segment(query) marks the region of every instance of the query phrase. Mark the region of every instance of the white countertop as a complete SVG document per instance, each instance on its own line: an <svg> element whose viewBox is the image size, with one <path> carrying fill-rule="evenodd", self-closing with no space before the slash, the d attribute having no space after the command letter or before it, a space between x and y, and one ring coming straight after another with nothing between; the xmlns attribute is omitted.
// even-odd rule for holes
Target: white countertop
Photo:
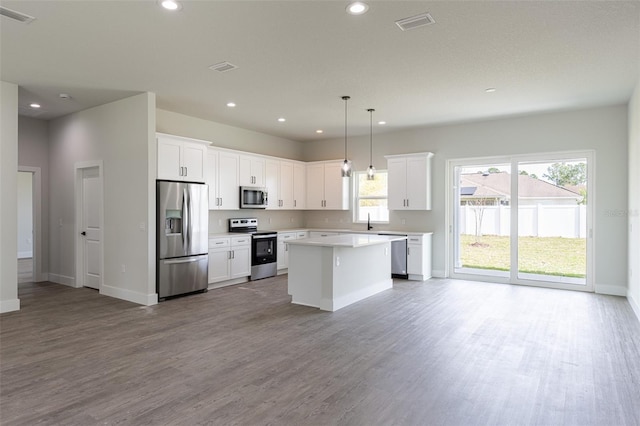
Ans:
<svg viewBox="0 0 640 426"><path fill-rule="evenodd" d="M376 235L412 235L416 236L429 235L433 234L433 232L406 231L397 230L399 231L389 230L375 230L377 229L369 230L337 229L327 228L292 228L290 229L276 229L275 231L279 233L290 232L299 232L303 231L316 232L329 232L346 233L353 234Z"/></svg>
<svg viewBox="0 0 640 426"><path fill-rule="evenodd" d="M387 243L392 241L405 240L407 236L389 235L350 234L343 234L332 236L292 240L287 243L290 245L303 245L314 246L337 247L349 247L354 248Z"/></svg>

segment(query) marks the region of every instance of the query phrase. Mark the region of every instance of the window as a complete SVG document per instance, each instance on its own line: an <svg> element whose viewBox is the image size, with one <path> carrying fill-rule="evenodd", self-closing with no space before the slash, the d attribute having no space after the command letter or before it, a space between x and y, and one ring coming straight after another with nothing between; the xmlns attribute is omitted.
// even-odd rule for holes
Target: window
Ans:
<svg viewBox="0 0 640 426"><path fill-rule="evenodd" d="M355 196L354 205L354 222L366 222L370 218L370 222L389 223L388 197L387 193L388 183L388 176L387 171L377 171L374 180L367 180L367 175L366 171L359 171L354 173L356 178L354 179L355 185L354 192Z"/></svg>

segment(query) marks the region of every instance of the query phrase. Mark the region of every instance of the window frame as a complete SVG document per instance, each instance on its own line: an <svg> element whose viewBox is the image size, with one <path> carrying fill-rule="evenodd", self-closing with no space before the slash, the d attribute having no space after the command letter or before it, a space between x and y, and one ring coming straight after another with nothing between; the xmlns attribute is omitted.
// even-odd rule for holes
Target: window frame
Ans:
<svg viewBox="0 0 640 426"><path fill-rule="evenodd" d="M365 171L353 171L353 214L352 219L353 223L362 224L367 223L367 220L359 220L359 202L361 199L368 200L387 200L387 210L390 212L388 208L388 184L387 187L387 196L373 196L359 197L359 177L362 175L366 176L368 171L364 170ZM389 224L391 220L384 221L374 220L369 223L380 224ZM384 170L376 170L376 174L383 173L387 175L387 185L388 183L388 172L385 168Z"/></svg>

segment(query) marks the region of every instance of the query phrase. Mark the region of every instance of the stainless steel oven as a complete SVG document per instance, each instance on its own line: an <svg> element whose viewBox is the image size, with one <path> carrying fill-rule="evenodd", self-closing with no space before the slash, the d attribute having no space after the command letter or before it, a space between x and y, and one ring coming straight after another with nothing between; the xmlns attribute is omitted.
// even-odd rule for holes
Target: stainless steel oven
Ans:
<svg viewBox="0 0 640 426"><path fill-rule="evenodd" d="M277 272L277 233L273 231L258 231L258 222L257 218L239 218L237 219L229 219L229 232L248 233L252 235L251 266L251 280L255 280L275 276Z"/></svg>

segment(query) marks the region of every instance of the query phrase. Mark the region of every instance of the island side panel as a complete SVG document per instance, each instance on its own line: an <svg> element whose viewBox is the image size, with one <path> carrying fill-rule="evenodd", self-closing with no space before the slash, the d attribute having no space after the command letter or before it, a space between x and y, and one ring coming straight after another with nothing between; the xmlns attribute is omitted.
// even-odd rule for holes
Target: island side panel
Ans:
<svg viewBox="0 0 640 426"><path fill-rule="evenodd" d="M391 277L391 253L390 242L354 248L336 247L333 253L333 279L330 287L324 284L320 304L320 310L334 311L388 289L392 288L393 284Z"/></svg>
<svg viewBox="0 0 640 426"><path fill-rule="evenodd" d="M289 245L288 293L292 296L292 303L319 308L321 297L321 289L325 286L331 286L333 272L332 268L333 248L320 246Z"/></svg>

